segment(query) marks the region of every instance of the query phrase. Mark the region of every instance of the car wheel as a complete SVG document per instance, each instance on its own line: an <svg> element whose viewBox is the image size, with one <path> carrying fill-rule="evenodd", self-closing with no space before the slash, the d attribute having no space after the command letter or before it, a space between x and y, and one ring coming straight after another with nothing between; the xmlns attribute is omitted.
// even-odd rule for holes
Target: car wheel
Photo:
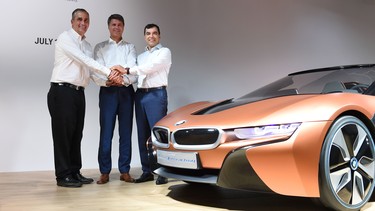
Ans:
<svg viewBox="0 0 375 211"><path fill-rule="evenodd" d="M320 201L326 206L336 210L358 210L368 202L374 189L374 158L375 156L373 139L369 131L363 122L357 118L352 116L343 116L336 120L331 127L324 141L320 159L319 175L320 187Z"/></svg>

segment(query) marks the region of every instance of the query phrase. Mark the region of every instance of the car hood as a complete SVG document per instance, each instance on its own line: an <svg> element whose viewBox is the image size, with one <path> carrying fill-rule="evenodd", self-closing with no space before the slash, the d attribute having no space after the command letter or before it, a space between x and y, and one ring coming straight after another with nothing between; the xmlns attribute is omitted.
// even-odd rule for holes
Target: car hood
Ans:
<svg viewBox="0 0 375 211"><path fill-rule="evenodd" d="M223 128L254 126L298 122L321 121L328 121L332 120L339 114L347 110L357 110L363 113L369 117L373 115L373 111L366 111L360 105L374 103L373 97L363 95L348 93L335 93L331 94L303 95L297 95L277 97L253 102L243 103L236 101L239 106L226 106L231 100L216 102L199 102L187 105L176 110L165 117L157 123L157 126L162 126L169 127L171 130L180 128L193 127L212 127ZM224 105L227 107L226 109L218 108Z"/></svg>

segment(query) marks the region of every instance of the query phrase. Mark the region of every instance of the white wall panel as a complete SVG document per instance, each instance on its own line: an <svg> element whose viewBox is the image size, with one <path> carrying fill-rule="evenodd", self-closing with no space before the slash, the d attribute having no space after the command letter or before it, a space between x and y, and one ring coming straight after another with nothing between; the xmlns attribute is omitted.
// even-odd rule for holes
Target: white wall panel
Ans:
<svg viewBox="0 0 375 211"><path fill-rule="evenodd" d="M86 8L90 12L91 22L87 37L92 46L108 37L106 22L108 16L113 13L120 13L126 18L125 39L135 44L138 52L142 51L145 45L142 34L144 25L151 22L159 24L161 28L161 42L171 49L173 62L170 76L169 93L169 112L188 103L203 100L218 100L240 96L290 72L306 69L347 64L374 63L375 53L375 0L204 0L46 0L23 0L11 1L5 0L0 2L0 19L1 23L0 44L0 71L1 75L0 92L0 172L17 171L53 170L52 142L49 116L46 100L53 63L54 41L60 33L70 28L71 12L78 7ZM83 154L83 168L98 168L97 159L97 151L99 138L98 107L98 87L92 82L86 90L87 112L82 148ZM136 127L133 126L133 157L132 166L140 166L136 137ZM116 169L118 143L116 134L113 147L113 162ZM51 44L34 44L38 38L54 40Z"/></svg>

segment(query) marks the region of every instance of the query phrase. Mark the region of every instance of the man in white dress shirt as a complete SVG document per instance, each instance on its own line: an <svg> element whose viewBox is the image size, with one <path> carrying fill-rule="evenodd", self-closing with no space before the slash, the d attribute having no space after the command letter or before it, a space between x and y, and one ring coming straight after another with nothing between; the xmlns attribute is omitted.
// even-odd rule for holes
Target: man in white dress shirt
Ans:
<svg viewBox="0 0 375 211"><path fill-rule="evenodd" d="M72 28L59 35L55 48L55 60L51 80L51 85L48 94L48 107L51 119L54 153L55 173L57 185L64 187L80 187L84 184L92 183L93 179L84 177L80 171L82 166L81 153L81 143L84 125L85 107L85 101L84 88L89 84L90 76L90 71L94 71L106 77L110 80L121 82L121 77L116 77L117 71L108 68L100 64L94 60L91 46L85 39L85 34L89 27L90 20L88 12L84 9L78 8L72 12L71 24Z"/></svg>
<svg viewBox="0 0 375 211"><path fill-rule="evenodd" d="M147 24L144 29L144 37L147 44L145 51L137 57L137 61L138 65L133 67L114 66L114 68L128 75L138 75L138 86L135 97L135 104L139 151L140 155L143 173L139 178L134 181L138 183L155 180L151 170L148 155L146 143L151 134L152 127L162 118L167 114L168 98L167 94L168 76L172 62L171 59L171 52L168 48L164 47L160 44L160 29L158 25L154 24ZM168 182L167 178L159 176L158 177L155 184L164 184Z"/></svg>
<svg viewBox="0 0 375 211"><path fill-rule="evenodd" d="M118 118L119 148L118 169L121 173L120 180L127 182L134 182L134 179L129 175L132 150L131 139L133 122L134 90L132 83L137 82L137 77L132 75L124 75L124 84L117 84L110 81L100 75L94 74L92 77L97 84L101 86L99 94L100 120L100 138L98 156L99 169L102 174L96 184L106 184L109 180L109 175L112 168L111 151L113 134L116 122L116 118ZM125 22L123 17L118 14L112 14L107 21L110 37L109 39L97 44L94 49L94 59L104 66L111 67L117 64L128 67L132 67L136 65L136 51L134 45L125 41L123 37Z"/></svg>

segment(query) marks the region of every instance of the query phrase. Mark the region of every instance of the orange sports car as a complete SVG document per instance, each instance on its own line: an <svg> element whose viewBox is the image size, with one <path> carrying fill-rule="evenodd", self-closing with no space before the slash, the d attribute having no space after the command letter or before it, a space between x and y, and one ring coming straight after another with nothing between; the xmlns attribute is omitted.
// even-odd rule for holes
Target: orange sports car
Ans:
<svg viewBox="0 0 375 211"><path fill-rule="evenodd" d="M229 99L218 102L197 102L177 109L158 122L153 129L151 138L158 167L154 172L159 175L192 183L210 183L226 188L275 193L285 195L319 198L323 205L336 210L358 210L368 202L374 190L375 162L375 150L374 146L375 128L375 64L341 66L308 70L294 73L236 99Z"/></svg>

